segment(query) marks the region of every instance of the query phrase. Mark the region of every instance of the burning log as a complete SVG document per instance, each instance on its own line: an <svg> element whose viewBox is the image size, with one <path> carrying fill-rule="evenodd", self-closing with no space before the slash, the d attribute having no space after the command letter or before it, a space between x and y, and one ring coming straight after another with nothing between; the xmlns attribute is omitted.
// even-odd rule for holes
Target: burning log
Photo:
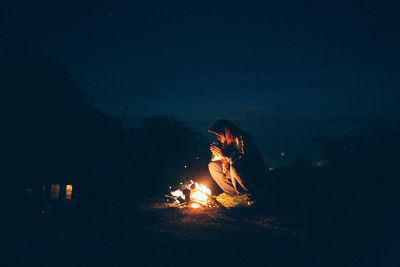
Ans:
<svg viewBox="0 0 400 267"><path fill-rule="evenodd" d="M168 195L164 195L165 197L175 200L177 200L176 197L175 197Z"/></svg>

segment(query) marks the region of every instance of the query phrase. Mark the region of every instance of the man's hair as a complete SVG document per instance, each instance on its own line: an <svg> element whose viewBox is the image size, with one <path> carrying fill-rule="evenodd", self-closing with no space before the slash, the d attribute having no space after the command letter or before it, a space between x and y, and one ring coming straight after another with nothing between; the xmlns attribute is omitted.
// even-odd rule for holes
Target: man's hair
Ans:
<svg viewBox="0 0 400 267"><path fill-rule="evenodd" d="M229 120L223 119L219 119L221 120L216 121L210 129L209 131L215 133L222 135L225 135L225 129L228 129L234 137L241 133L240 129L231 122Z"/></svg>

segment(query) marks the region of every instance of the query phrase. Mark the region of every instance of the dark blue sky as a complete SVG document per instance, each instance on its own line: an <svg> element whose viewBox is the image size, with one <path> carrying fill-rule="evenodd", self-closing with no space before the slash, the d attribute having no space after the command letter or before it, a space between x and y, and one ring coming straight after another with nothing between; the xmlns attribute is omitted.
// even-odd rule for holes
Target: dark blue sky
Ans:
<svg viewBox="0 0 400 267"><path fill-rule="evenodd" d="M272 165L279 164L279 154L282 150L289 154L302 153L318 157L311 141L314 136L355 134L373 118L383 117L390 125L397 127L399 120L398 94L399 52L400 42L395 2L375 1L195 1L188 0L172 1L107 1L103 0L37 1L4 0L1 8L4 28L16 38L41 49L49 58L66 68L77 85L91 96L96 104L109 114L125 115L136 121L143 117L160 114L172 115L186 122L204 135L213 121L222 118L230 119L254 136L266 160Z"/></svg>

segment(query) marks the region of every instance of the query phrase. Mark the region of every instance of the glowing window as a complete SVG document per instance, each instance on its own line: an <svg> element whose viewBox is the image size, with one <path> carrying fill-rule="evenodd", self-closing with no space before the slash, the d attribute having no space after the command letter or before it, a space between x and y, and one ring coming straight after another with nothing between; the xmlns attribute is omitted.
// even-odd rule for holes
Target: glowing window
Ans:
<svg viewBox="0 0 400 267"><path fill-rule="evenodd" d="M71 199L72 197L72 189L73 189L72 185L66 185L66 199Z"/></svg>

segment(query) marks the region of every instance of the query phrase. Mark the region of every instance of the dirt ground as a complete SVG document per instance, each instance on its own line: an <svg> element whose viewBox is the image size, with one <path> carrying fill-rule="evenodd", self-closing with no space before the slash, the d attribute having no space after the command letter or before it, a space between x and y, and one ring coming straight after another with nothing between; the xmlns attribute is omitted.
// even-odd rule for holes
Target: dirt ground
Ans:
<svg viewBox="0 0 400 267"><path fill-rule="evenodd" d="M370 255L371 245L363 242L360 236L349 234L351 230L339 222L296 214L272 211L268 211L268 206L260 204L249 207L242 206L228 209L224 208L206 208L196 209L184 208L180 209L171 207L162 199L154 198L142 203L139 208L142 220L139 224L142 232L153 237L157 248L154 253L157 260L162 259L164 265L171 266L176 266L190 262L189 266L202 266L206 265L219 266L361 266L371 266L379 260ZM150 263L156 265L157 261Z"/></svg>
<svg viewBox="0 0 400 267"><path fill-rule="evenodd" d="M395 266L394 251L384 255L379 251L382 247L382 239L374 238L366 223L357 233L348 224L349 218L339 218L331 220L284 212L273 211L262 205L229 209L221 208L195 209L170 207L164 198L157 197L134 203L77 203L71 204L49 203L45 206L41 205L41 212L33 207L29 208L32 212L22 209L2 207L5 223L3 237L0 244L6 260L1 266Z"/></svg>

